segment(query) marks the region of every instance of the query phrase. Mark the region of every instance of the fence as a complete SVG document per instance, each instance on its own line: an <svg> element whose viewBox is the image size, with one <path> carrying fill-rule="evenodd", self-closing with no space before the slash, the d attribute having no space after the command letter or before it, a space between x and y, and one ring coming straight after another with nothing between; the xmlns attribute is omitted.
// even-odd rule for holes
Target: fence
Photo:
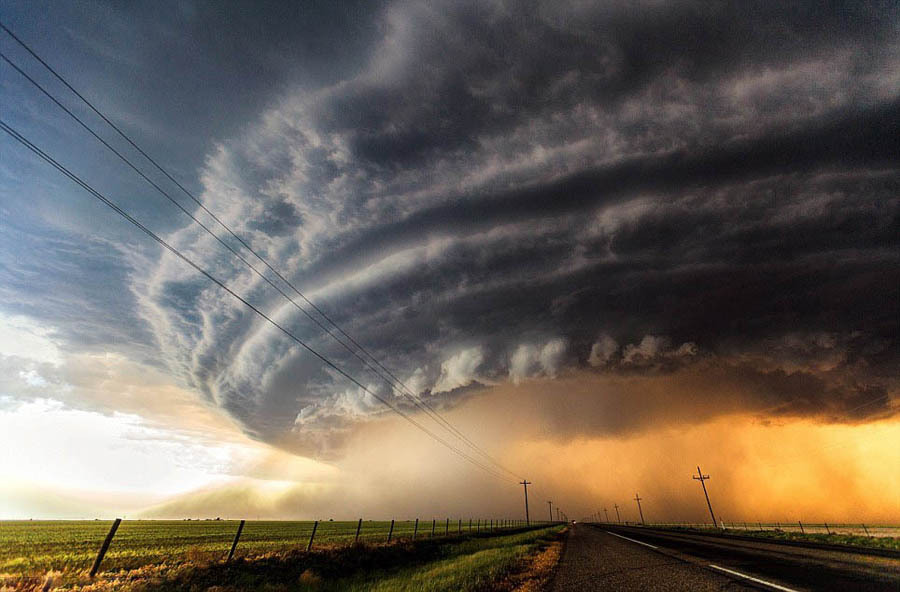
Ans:
<svg viewBox="0 0 900 592"><path fill-rule="evenodd" d="M446 518L429 520L413 519L388 521L315 521L309 522L196 520L176 521L114 521L94 559L90 573L92 577L98 572L107 552L116 549L116 533L126 531L122 554L133 556L137 547L142 546L158 550L161 541L169 541L171 550L201 550L212 557L218 552L224 561L231 561L243 546L255 553L283 550L305 549L308 553L318 545L329 546L344 546L358 544L394 544L416 540L493 535L531 528L542 528L555 523L534 520L528 525L524 520L468 518ZM140 565L156 562L149 555Z"/></svg>

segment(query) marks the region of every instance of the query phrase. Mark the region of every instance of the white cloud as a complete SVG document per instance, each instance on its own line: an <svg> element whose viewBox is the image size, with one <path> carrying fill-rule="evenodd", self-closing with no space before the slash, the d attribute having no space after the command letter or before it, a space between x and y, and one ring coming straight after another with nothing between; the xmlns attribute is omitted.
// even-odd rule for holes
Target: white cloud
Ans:
<svg viewBox="0 0 900 592"><path fill-rule="evenodd" d="M539 359L540 365L545 375L555 377L561 365L566 348L566 343L564 339L560 338L556 338L551 340L545 344L541 350Z"/></svg>
<svg viewBox="0 0 900 592"><path fill-rule="evenodd" d="M446 392L470 384L475 378L475 374L484 359L484 355L481 347L478 346L462 350L442 363L440 377L434 387L434 393Z"/></svg>
<svg viewBox="0 0 900 592"><path fill-rule="evenodd" d="M509 359L509 377L517 384L527 378L542 375L553 377L558 373L566 350L566 341L561 338L553 338L542 345L528 344L520 344Z"/></svg>
<svg viewBox="0 0 900 592"><path fill-rule="evenodd" d="M20 482L43 483L83 489L152 492L156 494L180 493L211 482L224 472L237 446L233 443L202 441L187 437L179 432L149 425L136 415L120 413L110 415L68 408L61 403L50 399L37 399L7 410L0 409L0 431L3 435L4 446L0 447L0 464L6 473ZM70 449L69 455L60 453Z"/></svg>
<svg viewBox="0 0 900 592"><path fill-rule="evenodd" d="M694 342L686 342L676 347L670 347L671 340L667 337L654 335L645 335L638 344L629 344L624 347L622 359L623 364L638 366L649 365L666 360L693 357L698 354L699 349Z"/></svg>
<svg viewBox="0 0 900 592"><path fill-rule="evenodd" d="M44 387L50 383L34 369L31 369L27 371L19 371L19 377L28 385L34 387Z"/></svg>
<svg viewBox="0 0 900 592"><path fill-rule="evenodd" d="M419 395L429 387L429 382L427 374L423 368L419 367L402 383L413 393ZM395 396L403 396L407 395L406 390L395 389Z"/></svg>
<svg viewBox="0 0 900 592"><path fill-rule="evenodd" d="M59 349L52 338L52 329L42 326L24 316L11 316L0 314L0 355L24 358L32 361L59 364L61 360Z"/></svg>
<svg viewBox="0 0 900 592"><path fill-rule="evenodd" d="M647 335L637 344L630 344L626 345L623 351L623 363L630 364L652 360L668 345L669 341L666 337L651 335Z"/></svg>
<svg viewBox="0 0 900 592"><path fill-rule="evenodd" d="M606 365L610 360L614 354L618 351L619 347L616 341L608 335L604 334L592 346L588 362L593 367L600 367Z"/></svg>
<svg viewBox="0 0 900 592"><path fill-rule="evenodd" d="M534 366L538 356L538 351L535 346L527 344L520 344L511 356L509 366L509 375L513 382L517 384L531 375Z"/></svg>

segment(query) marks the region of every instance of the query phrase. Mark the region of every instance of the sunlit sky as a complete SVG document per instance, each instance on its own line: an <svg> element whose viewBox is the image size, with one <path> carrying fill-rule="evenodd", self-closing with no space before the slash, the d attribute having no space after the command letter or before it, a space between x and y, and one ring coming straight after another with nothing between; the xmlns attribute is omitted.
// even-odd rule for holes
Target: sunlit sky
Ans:
<svg viewBox="0 0 900 592"><path fill-rule="evenodd" d="M537 508L551 499L577 518L641 495L655 520L702 520L707 509L691 476L700 464L725 519L900 521L900 168L900 10L896 3L797 3L613 2L166 2L143 6L13 0L4 4L2 22L184 186L180 189L125 142L6 32L0 32L2 52L262 273L256 274L89 134L7 62L0 63L0 118L295 336L296 341L154 242L5 133L0 138L0 518L161 517L208 516L288 518L491 514L517 517L522 511L520 478L530 479ZM478 450L416 406L412 392L479 446ZM277 271L280 278L202 210L192 195ZM388 400L431 436L387 408Z"/></svg>

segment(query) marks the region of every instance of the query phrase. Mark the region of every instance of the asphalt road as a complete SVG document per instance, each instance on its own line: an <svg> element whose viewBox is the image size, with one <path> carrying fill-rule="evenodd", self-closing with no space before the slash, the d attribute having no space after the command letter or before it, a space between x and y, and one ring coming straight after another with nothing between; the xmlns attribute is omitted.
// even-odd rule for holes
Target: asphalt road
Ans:
<svg viewBox="0 0 900 592"><path fill-rule="evenodd" d="M611 528L579 523L571 529L551 589L557 592L599 590L645 590L650 591L701 590L781 590L786 592L811 590L900 591L900 560L894 559L752 541L741 541L678 533L669 533L633 528Z"/></svg>

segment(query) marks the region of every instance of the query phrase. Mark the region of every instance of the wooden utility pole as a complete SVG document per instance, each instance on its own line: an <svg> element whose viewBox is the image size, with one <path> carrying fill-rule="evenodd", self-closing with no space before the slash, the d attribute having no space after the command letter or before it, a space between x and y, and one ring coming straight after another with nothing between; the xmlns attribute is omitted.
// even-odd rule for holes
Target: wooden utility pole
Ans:
<svg viewBox="0 0 900 592"><path fill-rule="evenodd" d="M634 498L637 503L641 520L641 524L644 525L644 520L642 512L642 510L640 502L642 498L641 499L637 493L636 492L636 497Z"/></svg>
<svg viewBox="0 0 900 592"><path fill-rule="evenodd" d="M693 476L692 479L700 481L706 500L711 517L714 529L717 525L717 524L709 498L707 490L705 486L705 480L710 479L709 475L703 475L698 464L698 476Z"/></svg>
<svg viewBox="0 0 900 592"><path fill-rule="evenodd" d="M609 523L609 518L608 514L607 509L605 506L603 509L604 514L606 518L606 522Z"/></svg>
<svg viewBox="0 0 900 592"><path fill-rule="evenodd" d="M556 510L557 514L557 522L561 521L560 514L560 510L558 506Z"/></svg>
<svg viewBox="0 0 900 592"><path fill-rule="evenodd" d="M523 484L524 488L525 504L526 518L526 525L530 525L529 509L528 504L527 489L527 485L532 483L524 480L519 484Z"/></svg>
<svg viewBox="0 0 900 592"><path fill-rule="evenodd" d="M550 522L553 522L553 515L552 506L552 502L548 500L548 504L550 513Z"/></svg>
<svg viewBox="0 0 900 592"><path fill-rule="evenodd" d="M618 509L619 508L617 504L614 504L614 506L617 518L617 523L621 524L621 521Z"/></svg>

